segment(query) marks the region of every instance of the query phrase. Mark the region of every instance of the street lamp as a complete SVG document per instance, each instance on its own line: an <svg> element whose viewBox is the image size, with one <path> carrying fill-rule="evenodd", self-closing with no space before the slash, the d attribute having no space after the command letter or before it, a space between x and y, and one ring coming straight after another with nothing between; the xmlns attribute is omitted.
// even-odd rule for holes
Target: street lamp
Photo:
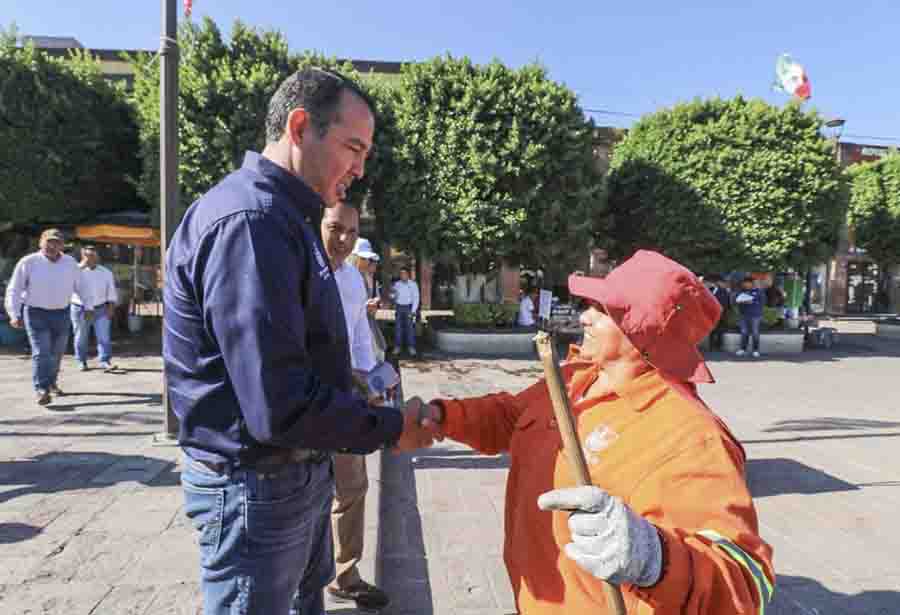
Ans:
<svg viewBox="0 0 900 615"><path fill-rule="evenodd" d="M846 120L839 117L835 117L824 122L823 126L826 130L826 135L833 141L835 160L839 170L841 165L840 139ZM805 338L808 338L809 324L809 319L811 315L811 295L813 276L811 265L807 265L806 278L803 301L803 308L805 313L804 326ZM846 232L844 228L841 230L842 235Z"/></svg>

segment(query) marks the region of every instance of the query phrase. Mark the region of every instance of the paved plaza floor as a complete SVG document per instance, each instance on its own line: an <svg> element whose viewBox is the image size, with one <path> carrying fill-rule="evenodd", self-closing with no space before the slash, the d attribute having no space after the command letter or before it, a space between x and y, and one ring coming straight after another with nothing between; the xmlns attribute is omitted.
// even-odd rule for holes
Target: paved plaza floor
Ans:
<svg viewBox="0 0 900 615"><path fill-rule="evenodd" d="M46 409L35 405L31 391L29 356L0 352L0 614L121 615L191 614L198 611L197 556L193 534L181 512L177 447L153 445L152 436L161 429L160 357L132 352L117 359L120 373L78 372L71 357L66 356L61 384L68 394ZM900 342L887 343L861 332L847 332L834 352L821 351L753 361L712 353L711 364L718 381L701 392L745 444L749 457L748 476L761 518L763 536L774 546L779 588L773 613L900 615L900 540L893 528L900 510L900 465L896 453L900 431ZM408 455L371 456L365 576L378 578L395 598L388 614L506 614L515 612L501 557L505 456L483 457L460 445L447 441L437 448ZM478 395L502 389L517 391L540 375L536 361L432 357L403 364L405 394L425 397ZM346 606L330 604L329 613L345 615L356 612Z"/></svg>

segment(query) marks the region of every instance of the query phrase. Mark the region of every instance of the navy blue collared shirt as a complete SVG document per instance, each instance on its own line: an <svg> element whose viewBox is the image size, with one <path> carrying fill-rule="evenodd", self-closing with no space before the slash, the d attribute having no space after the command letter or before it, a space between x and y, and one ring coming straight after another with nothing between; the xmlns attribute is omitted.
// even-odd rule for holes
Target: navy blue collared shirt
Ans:
<svg viewBox="0 0 900 615"><path fill-rule="evenodd" d="M366 453L396 442L402 430L402 413L392 408L373 408L354 394L347 334L338 291L318 233L323 202L306 184L263 156L248 151L241 169L231 174L192 205L176 231L168 250L164 296L165 306L164 355L170 402L180 421L179 442L194 459L245 465L280 448L305 448Z"/></svg>

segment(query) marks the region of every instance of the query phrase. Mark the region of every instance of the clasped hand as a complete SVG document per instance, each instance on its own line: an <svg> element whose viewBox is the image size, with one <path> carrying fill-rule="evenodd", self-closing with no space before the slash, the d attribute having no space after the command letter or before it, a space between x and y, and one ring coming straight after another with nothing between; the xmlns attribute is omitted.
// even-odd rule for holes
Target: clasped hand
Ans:
<svg viewBox="0 0 900 615"><path fill-rule="evenodd" d="M404 419L404 425L402 434L395 447L395 452L407 452L430 446L436 441L442 441L444 437L442 427L438 419L440 412L436 406L426 403L418 397L412 397L405 405L403 409Z"/></svg>

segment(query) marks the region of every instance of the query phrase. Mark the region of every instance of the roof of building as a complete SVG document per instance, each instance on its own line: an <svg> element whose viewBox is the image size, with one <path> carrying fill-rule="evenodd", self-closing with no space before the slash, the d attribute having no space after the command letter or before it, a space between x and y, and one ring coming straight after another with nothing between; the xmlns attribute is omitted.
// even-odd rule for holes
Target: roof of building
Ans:
<svg viewBox="0 0 900 615"><path fill-rule="evenodd" d="M22 36L23 41L33 43L35 47L41 49L51 56L65 56L73 49L83 49L102 61L121 61L123 54L134 55L155 54L157 50L125 49L103 49L85 48L75 37L29 36ZM344 59L338 59L339 63L349 61L359 73L400 74L403 62L374 60Z"/></svg>
<svg viewBox="0 0 900 615"><path fill-rule="evenodd" d="M21 37L22 43L33 43L35 47L46 50L55 49L62 49L83 48L83 46L78 40L73 37L65 37L34 35L26 35Z"/></svg>

